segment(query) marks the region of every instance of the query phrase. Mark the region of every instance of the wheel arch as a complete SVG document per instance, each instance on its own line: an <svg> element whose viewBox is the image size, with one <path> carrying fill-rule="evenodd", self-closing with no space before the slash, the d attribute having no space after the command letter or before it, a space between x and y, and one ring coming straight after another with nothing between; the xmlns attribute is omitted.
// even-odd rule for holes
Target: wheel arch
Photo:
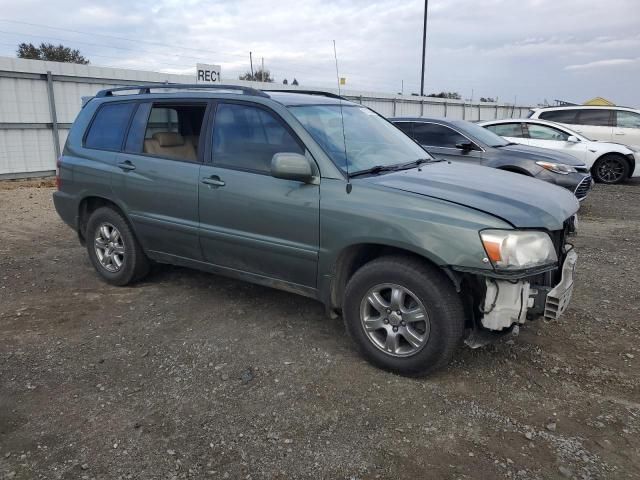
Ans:
<svg viewBox="0 0 640 480"><path fill-rule="evenodd" d="M367 263L382 256L399 255L412 258L419 262L428 264L440 270L450 278L453 284L457 287L456 282L449 271L437 263L434 259L407 249L395 246L377 243L360 243L350 245L342 249L336 258L333 267L333 277L330 288L330 307L332 311L339 311L341 307L345 288L347 283L356 271Z"/></svg>
<svg viewBox="0 0 640 480"><path fill-rule="evenodd" d="M86 229L88 221L92 213L99 208L104 207L110 207L119 213L126 221L134 234L135 236L136 233L132 223L125 213L123 208L114 201L105 197L92 195L90 195L83 198L80 202L78 208L78 224L77 231L79 239L82 245L85 245L86 241Z"/></svg>
<svg viewBox="0 0 640 480"><path fill-rule="evenodd" d="M595 173L594 170L597 163L602 159L607 156L616 156L626 161L629 166L629 170L626 178L631 178L635 169L636 164L635 161L635 157L632 155L626 155L620 152L607 152L603 153L595 159L590 169L590 172L593 177Z"/></svg>

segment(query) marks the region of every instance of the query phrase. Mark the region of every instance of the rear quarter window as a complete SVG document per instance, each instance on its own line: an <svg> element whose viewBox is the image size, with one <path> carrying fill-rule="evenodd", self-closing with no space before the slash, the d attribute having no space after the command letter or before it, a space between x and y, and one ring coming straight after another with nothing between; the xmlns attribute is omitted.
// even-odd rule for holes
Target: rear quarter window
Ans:
<svg viewBox="0 0 640 480"><path fill-rule="evenodd" d="M114 103L104 105L99 108L90 126L85 138L84 146L87 148L118 151L121 150L124 138L135 103Z"/></svg>

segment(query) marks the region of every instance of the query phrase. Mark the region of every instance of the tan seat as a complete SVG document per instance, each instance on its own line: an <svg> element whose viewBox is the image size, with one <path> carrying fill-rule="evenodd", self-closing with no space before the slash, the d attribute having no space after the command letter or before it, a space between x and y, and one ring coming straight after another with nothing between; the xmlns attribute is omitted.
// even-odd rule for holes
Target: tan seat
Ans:
<svg viewBox="0 0 640 480"><path fill-rule="evenodd" d="M164 157L183 159L193 161L197 159L196 151L191 141L187 141L183 136L176 132L155 132L150 139L145 139L144 144L144 152Z"/></svg>

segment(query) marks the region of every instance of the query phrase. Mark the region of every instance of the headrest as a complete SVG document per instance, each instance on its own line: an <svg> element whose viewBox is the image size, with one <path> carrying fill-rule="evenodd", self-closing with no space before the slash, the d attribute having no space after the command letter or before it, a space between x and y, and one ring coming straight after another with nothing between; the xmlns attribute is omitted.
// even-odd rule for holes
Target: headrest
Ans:
<svg viewBox="0 0 640 480"><path fill-rule="evenodd" d="M153 139L157 140L161 147L166 147L179 146L184 145L185 141L182 135L178 133L174 132L157 132L152 135Z"/></svg>

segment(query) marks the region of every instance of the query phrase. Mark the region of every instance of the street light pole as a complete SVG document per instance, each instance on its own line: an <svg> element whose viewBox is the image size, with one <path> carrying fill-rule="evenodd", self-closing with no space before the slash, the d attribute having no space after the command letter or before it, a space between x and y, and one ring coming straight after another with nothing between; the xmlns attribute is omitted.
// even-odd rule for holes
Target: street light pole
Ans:
<svg viewBox="0 0 640 480"><path fill-rule="evenodd" d="M424 13L423 34L422 57L421 83L420 95L424 97L424 89L425 67L426 45L427 18L428 6L428 0L425 0Z"/></svg>

